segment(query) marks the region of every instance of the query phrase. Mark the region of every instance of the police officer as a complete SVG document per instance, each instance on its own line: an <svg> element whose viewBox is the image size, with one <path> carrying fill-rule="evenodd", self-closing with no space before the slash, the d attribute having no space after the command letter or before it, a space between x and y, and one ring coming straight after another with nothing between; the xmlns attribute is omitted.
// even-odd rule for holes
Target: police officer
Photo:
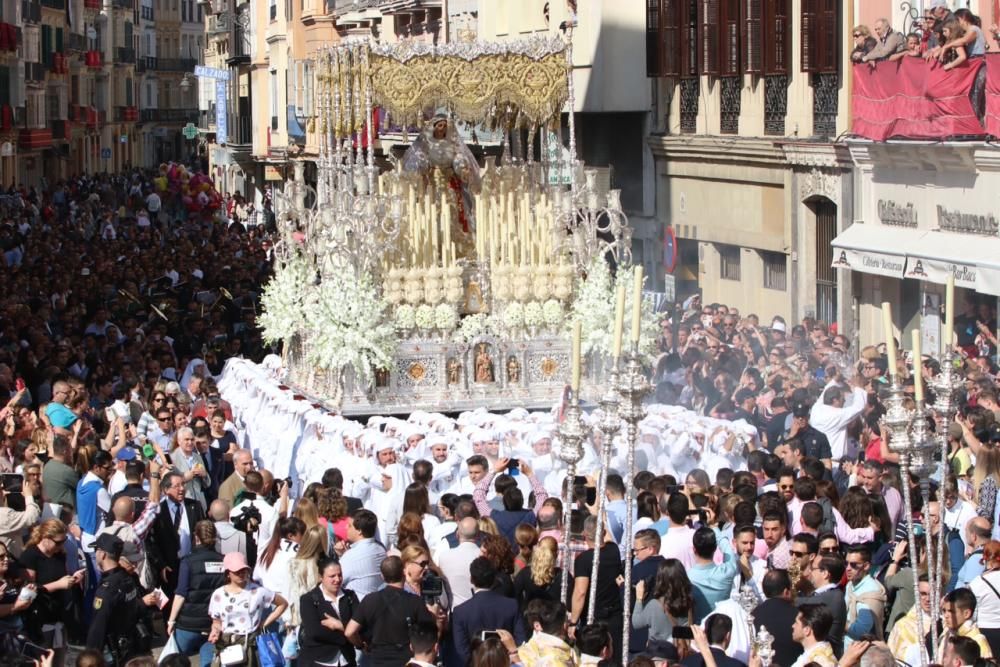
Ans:
<svg viewBox="0 0 1000 667"><path fill-rule="evenodd" d="M102 533L91 546L95 551L96 562L102 574L102 579L95 594L92 621L88 631L86 646L110 654L114 665L124 665L130 658L149 654L150 632L142 620L145 614L139 589L134 578L124 571L119 565L124 547L123 541L112 533Z"/></svg>
<svg viewBox="0 0 1000 667"><path fill-rule="evenodd" d="M826 435L810 425L811 406L804 401L798 401L793 404L792 409L793 420L789 431L785 436L786 441L795 437L799 438L804 446L804 456L819 459L829 470L832 466L832 454L830 445Z"/></svg>

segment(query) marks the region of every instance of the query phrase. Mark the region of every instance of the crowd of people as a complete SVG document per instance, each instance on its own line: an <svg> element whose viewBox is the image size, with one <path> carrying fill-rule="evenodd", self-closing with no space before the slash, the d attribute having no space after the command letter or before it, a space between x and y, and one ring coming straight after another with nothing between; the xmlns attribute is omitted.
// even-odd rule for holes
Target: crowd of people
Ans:
<svg viewBox="0 0 1000 667"><path fill-rule="evenodd" d="M276 478L242 428L253 411L222 371L228 358L262 359L265 351L254 322L258 289L268 276L270 220L248 226L222 206L212 217L193 216L155 187L154 174L134 171L10 191L0 200L5 271L0 306L0 423L0 663L62 665L256 665L538 667L603 664L733 667L762 664L751 635L764 627L773 636L771 663L783 667L916 664L971 665L1000 651L1000 502L1000 434L994 306L967 293L955 327L965 381L956 418L947 425L948 465L925 504L917 480L902 475L884 420L884 395L891 370L909 394L941 371L931 356L889 367L884 345L857 349L834 325L808 318L793 324L690 298L662 323L654 402L640 425L633 499L629 497L624 448L613 442L612 466L601 477L603 443L594 430L574 478L559 458L558 418L550 413L472 411L455 416L429 413L355 421L338 416L314 440L337 462L305 480ZM909 524L945 554L939 582L930 578L925 538L908 545ZM933 587L940 587L940 627L930 624ZM628 615L623 587L626 558L633 564Z"/></svg>

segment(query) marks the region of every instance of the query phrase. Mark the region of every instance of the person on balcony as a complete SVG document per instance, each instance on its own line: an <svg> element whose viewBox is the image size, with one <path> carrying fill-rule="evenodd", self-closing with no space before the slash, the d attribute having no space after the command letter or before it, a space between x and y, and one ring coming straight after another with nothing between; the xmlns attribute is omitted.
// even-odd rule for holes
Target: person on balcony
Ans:
<svg viewBox="0 0 1000 667"><path fill-rule="evenodd" d="M962 43L962 38L966 35L965 31L956 19L945 24L942 28L943 45L940 53L938 56L938 61L944 64L943 69L947 71L953 69L966 61L968 57L966 48Z"/></svg>
<svg viewBox="0 0 1000 667"><path fill-rule="evenodd" d="M975 16L970 10L962 8L954 11L954 20L962 30L962 36L946 38L945 42L931 51L931 56L945 63L944 54L950 49L963 48L969 58L984 56L986 52L986 42L979 17ZM950 21L943 24L942 30L950 25Z"/></svg>
<svg viewBox="0 0 1000 667"><path fill-rule="evenodd" d="M916 33L910 33L906 39L906 49L895 54L890 57L889 60L895 62L907 57L922 57L921 42L921 37Z"/></svg>
<svg viewBox="0 0 1000 667"><path fill-rule="evenodd" d="M852 62L859 63L865 55L875 48L878 42L871 34L870 29L865 25L858 25L853 30L854 48L851 54Z"/></svg>
<svg viewBox="0 0 1000 667"><path fill-rule="evenodd" d="M885 60L905 48L905 41L902 34L892 29L889 23L888 19L882 18L876 21L874 25L874 29L878 38L876 46L867 53L861 57L861 62L876 62Z"/></svg>

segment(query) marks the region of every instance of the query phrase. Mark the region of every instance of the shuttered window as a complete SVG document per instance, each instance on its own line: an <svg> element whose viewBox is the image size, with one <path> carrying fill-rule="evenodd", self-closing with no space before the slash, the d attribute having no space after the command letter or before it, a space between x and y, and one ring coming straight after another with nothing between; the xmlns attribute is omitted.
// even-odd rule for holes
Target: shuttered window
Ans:
<svg viewBox="0 0 1000 667"><path fill-rule="evenodd" d="M744 72L750 74L759 74L763 72L763 0L740 0L742 36L741 52L743 56L743 64Z"/></svg>
<svg viewBox="0 0 1000 667"><path fill-rule="evenodd" d="M681 70L680 35L681 5L689 0L646 0L646 19L647 23L646 40L647 76L656 77L678 76Z"/></svg>
<svg viewBox="0 0 1000 667"><path fill-rule="evenodd" d="M828 73L837 73L838 69L840 43L838 39L839 5L838 0L802 0L802 9L800 25L801 35L801 70L805 72Z"/></svg>
<svg viewBox="0 0 1000 667"><path fill-rule="evenodd" d="M791 37L790 30L790 0L764 0L764 74L787 74L789 69Z"/></svg>
<svg viewBox="0 0 1000 667"><path fill-rule="evenodd" d="M720 0L720 12L719 23L720 27L719 72L721 76L735 75L740 73L740 0Z"/></svg>
<svg viewBox="0 0 1000 667"><path fill-rule="evenodd" d="M719 74L720 22L720 0L699 0L699 31L700 35L699 52L699 69L702 74L715 75Z"/></svg>
<svg viewBox="0 0 1000 667"><path fill-rule="evenodd" d="M698 36L699 29L698 22L698 7L701 0L680 0L680 20L679 24L681 41L680 75L684 77L697 76L699 63Z"/></svg>
<svg viewBox="0 0 1000 667"><path fill-rule="evenodd" d="M662 55L660 48L661 38L660 0L646 0L646 77L658 77L663 76Z"/></svg>

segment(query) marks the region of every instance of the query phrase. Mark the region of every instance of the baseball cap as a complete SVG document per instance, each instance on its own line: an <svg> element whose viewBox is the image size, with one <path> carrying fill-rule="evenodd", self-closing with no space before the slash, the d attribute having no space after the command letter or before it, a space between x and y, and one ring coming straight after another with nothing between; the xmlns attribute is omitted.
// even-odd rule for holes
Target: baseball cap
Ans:
<svg viewBox="0 0 1000 667"><path fill-rule="evenodd" d="M249 567L246 558L243 554L237 551L233 551L225 555L223 562L224 570L228 572L239 572L250 568Z"/></svg>
<svg viewBox="0 0 1000 667"><path fill-rule="evenodd" d="M118 461L123 461L125 462L135 460L137 457L136 451L130 447L124 447L116 454L115 459Z"/></svg>
<svg viewBox="0 0 1000 667"><path fill-rule="evenodd" d="M124 543L122 539L110 533L103 533L97 537L95 541L90 544L91 549L101 550L107 553L112 559L117 560L121 558L124 547Z"/></svg>
<svg viewBox="0 0 1000 667"><path fill-rule="evenodd" d="M784 333L786 330L786 323L780 320L776 319L772 321L770 329Z"/></svg>
<svg viewBox="0 0 1000 667"><path fill-rule="evenodd" d="M792 413L794 417L808 417L810 414L810 405L803 401L798 401L793 404L792 409Z"/></svg>

